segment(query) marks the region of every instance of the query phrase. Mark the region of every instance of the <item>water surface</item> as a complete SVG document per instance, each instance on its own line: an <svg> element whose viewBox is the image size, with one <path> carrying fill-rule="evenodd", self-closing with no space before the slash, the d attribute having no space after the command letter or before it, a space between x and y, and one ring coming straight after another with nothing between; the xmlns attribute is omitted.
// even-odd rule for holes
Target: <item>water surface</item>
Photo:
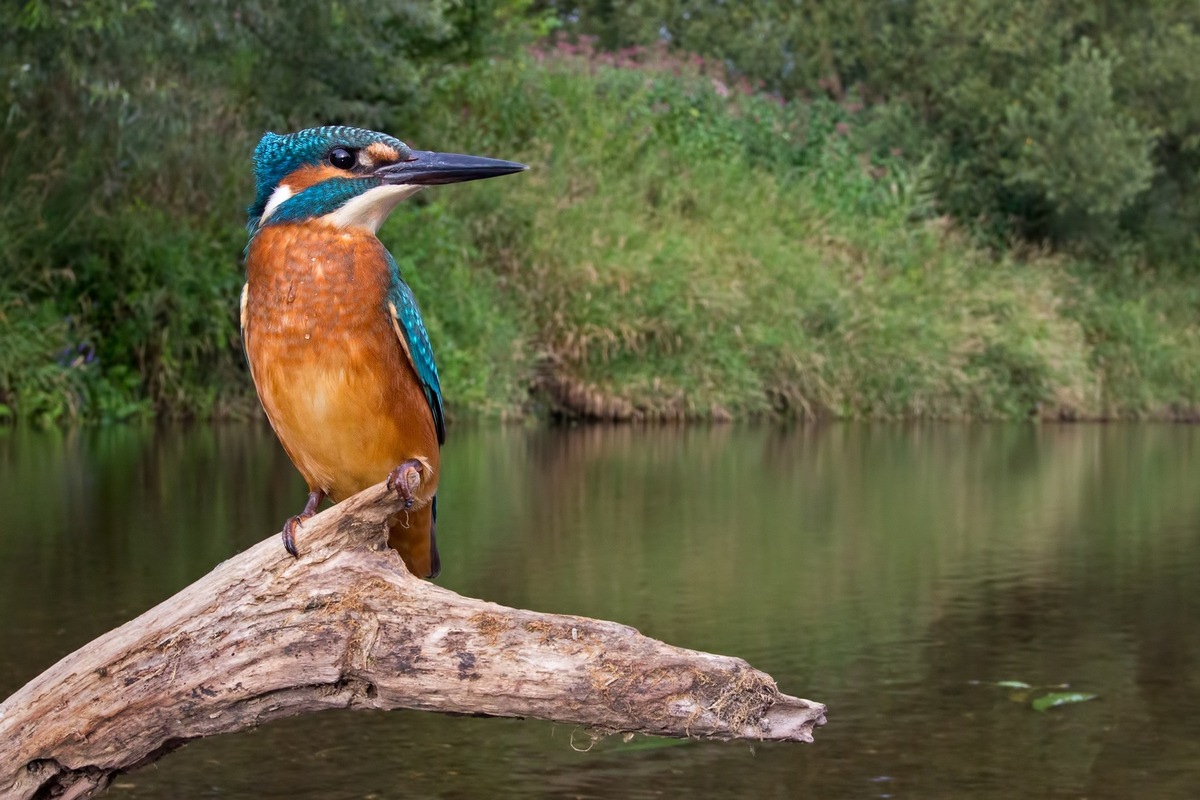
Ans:
<svg viewBox="0 0 1200 800"><path fill-rule="evenodd" d="M1200 428L1162 425L1096 426L835 425L789 429L747 428L523 430L454 428L445 451L439 526L444 586L509 605L618 620L676 645L741 656L774 676L784 691L827 703L830 718L813 745L604 741L583 753L584 732L536 721L466 719L414 712L331 712L278 722L252 732L195 742L153 766L118 779L109 796L123 798L677 797L832 798L1195 798L1200 777ZM274 530L304 503L304 487L264 426L120 428L59 433L0 430L0 696L5 696L70 650L150 607ZM1099 694L1095 701L1039 713L1018 693L993 685L1005 679Z"/></svg>

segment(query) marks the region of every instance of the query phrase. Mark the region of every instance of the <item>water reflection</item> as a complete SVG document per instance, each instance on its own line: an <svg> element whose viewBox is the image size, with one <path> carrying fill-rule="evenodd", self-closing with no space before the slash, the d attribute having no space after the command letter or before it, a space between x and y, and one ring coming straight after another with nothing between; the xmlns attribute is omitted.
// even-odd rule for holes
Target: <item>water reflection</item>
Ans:
<svg viewBox="0 0 1200 800"><path fill-rule="evenodd" d="M415 713L335 713L286 721L248 734L193 743L154 768L124 778L113 793L130 797L660 797L689 793L702 797L1129 797L1192 797L1200 777L1200 593L1193 588L1200 561L1200 429L1174 426L1075 426L839 425L795 428L703 428L455 429L446 452L439 531L445 569L441 582L456 590L513 605L616 619L679 645L740 655L775 675L784 689L827 702L831 719L813 747L708 743L634 751L609 741L582 755L569 747L572 731L542 723L451 718ZM122 428L68 433L0 432L0 693L6 694L67 651L158 601L271 531L303 502L304 488L264 427L241 426L187 429ZM1102 696L1095 702L1040 715L988 682L1006 679L1073 686Z"/></svg>

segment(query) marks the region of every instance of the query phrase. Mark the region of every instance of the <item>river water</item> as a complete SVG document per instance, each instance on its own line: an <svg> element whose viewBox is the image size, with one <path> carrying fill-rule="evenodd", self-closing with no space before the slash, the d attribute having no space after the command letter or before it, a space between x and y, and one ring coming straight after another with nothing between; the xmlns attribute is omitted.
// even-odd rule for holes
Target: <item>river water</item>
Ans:
<svg viewBox="0 0 1200 800"><path fill-rule="evenodd" d="M270 724L255 731L197 742L117 781L108 796L119 798L658 798L1194 798L1200 796L1200 427L1157 425L846 425L799 427L502 429L456 427L444 452L439 532L444 568L441 585L508 605L617 620L674 644L742 657L775 677L782 690L828 704L828 722L811 745L607 740L579 753L586 732L542 722L461 718L414 712L329 712ZM224 559L270 534L304 502L304 487L264 426L248 425L185 428L117 428L68 432L0 431L0 696L6 696L63 655L169 596ZM1092 701L1036 712L1030 702L1052 691L1096 694ZM996 685L1004 680L1029 683L1025 690Z"/></svg>

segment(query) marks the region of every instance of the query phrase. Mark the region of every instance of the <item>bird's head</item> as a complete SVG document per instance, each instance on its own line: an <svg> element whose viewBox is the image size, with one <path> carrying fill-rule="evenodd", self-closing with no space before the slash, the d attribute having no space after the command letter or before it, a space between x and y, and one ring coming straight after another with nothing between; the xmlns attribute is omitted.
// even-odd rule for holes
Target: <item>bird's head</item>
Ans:
<svg viewBox="0 0 1200 800"><path fill-rule="evenodd" d="M381 133L345 126L326 126L284 135L266 133L253 152L257 188L255 201L248 210L250 234L267 225L320 220L339 228L360 227L375 232L398 203L426 186L475 180L509 174L528 169L524 164L475 156L413 150L398 139Z"/></svg>

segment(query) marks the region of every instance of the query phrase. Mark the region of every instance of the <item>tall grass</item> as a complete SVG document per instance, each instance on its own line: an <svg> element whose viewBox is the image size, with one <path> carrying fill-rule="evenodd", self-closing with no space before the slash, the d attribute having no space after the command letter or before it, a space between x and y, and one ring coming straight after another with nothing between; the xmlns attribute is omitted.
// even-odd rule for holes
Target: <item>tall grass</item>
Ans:
<svg viewBox="0 0 1200 800"><path fill-rule="evenodd" d="M980 250L933 213L920 171L866 158L853 144L860 111L830 103L782 104L652 51L606 57L559 50L452 73L436 90L437 98L415 132L431 144L528 160L534 172L464 192L447 192L434 201L471 230L476 274L507 297L496 313L511 314L520 337L515 368L534 376L538 400L564 415L625 418L738 417L764 415L893 418L1167 416L1192 413L1200 399L1195 292L1180 295L1176 280L1160 274L1109 291L1098 270L1033 253L998 255ZM437 289L425 294L428 311L448 330L458 306L439 303Z"/></svg>

